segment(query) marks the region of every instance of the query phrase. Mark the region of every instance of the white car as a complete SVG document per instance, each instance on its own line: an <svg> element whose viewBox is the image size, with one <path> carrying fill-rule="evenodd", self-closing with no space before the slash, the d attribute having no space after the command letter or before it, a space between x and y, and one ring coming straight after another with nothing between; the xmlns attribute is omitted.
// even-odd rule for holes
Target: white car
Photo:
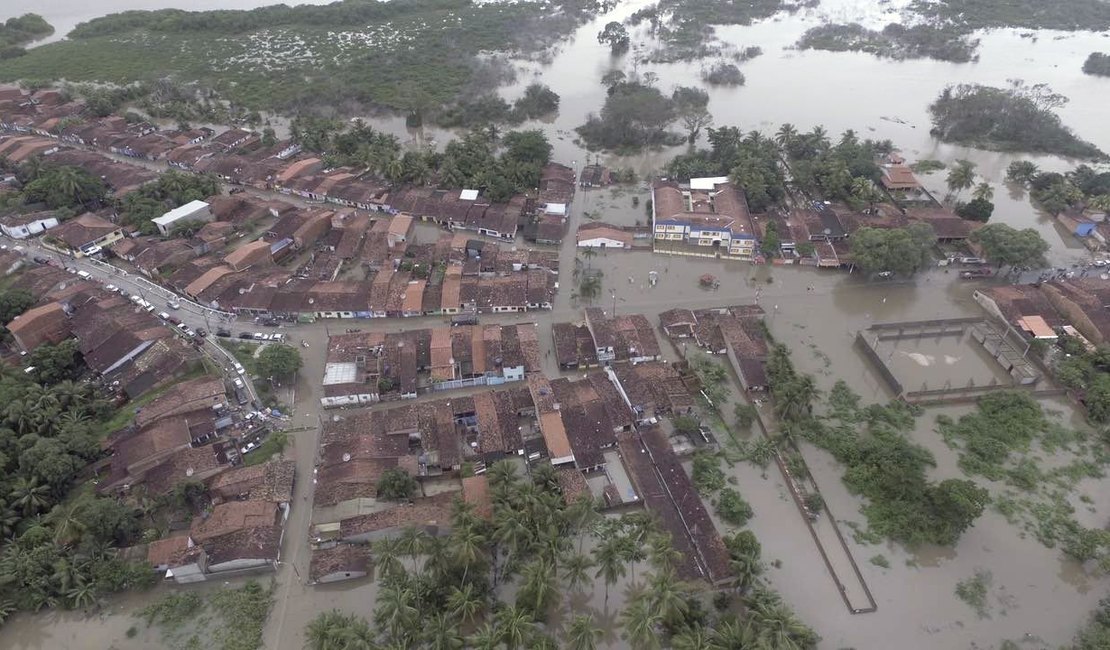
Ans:
<svg viewBox="0 0 1110 650"><path fill-rule="evenodd" d="M136 295L132 295L129 300L134 304L138 306L142 304L144 302L140 296Z"/></svg>
<svg viewBox="0 0 1110 650"><path fill-rule="evenodd" d="M282 334L278 333L274 333L269 335L269 340L274 341L282 341L284 337Z"/></svg>
<svg viewBox="0 0 1110 650"><path fill-rule="evenodd" d="M269 340L269 338L267 334L255 332L253 335L254 340L258 340L262 341Z"/></svg>
<svg viewBox="0 0 1110 650"><path fill-rule="evenodd" d="M246 454L255 449L257 445L253 442L251 442L246 445L240 449L241 454Z"/></svg>
<svg viewBox="0 0 1110 650"><path fill-rule="evenodd" d="M235 371L236 369L237 374L242 375L246 374L245 373L245 369L240 363L236 362L234 365Z"/></svg>
<svg viewBox="0 0 1110 650"><path fill-rule="evenodd" d="M169 318L169 314L165 312L160 312L158 315L159 318L163 320L168 320Z"/></svg>
<svg viewBox="0 0 1110 650"><path fill-rule="evenodd" d="M111 292L115 292L117 291L117 287L115 285L109 284L104 287L107 291Z"/></svg>
<svg viewBox="0 0 1110 650"><path fill-rule="evenodd" d="M245 388L245 384L241 378L235 378L233 382L234 386L238 389L241 389Z"/></svg>

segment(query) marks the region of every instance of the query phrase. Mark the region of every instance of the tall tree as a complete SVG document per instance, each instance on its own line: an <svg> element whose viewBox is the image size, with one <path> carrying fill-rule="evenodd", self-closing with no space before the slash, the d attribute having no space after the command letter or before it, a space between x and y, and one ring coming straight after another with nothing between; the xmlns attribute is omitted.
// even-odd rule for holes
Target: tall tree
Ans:
<svg viewBox="0 0 1110 650"><path fill-rule="evenodd" d="M954 197L958 199L959 194L963 191L972 187L974 184L976 176L975 171L976 166L973 162L963 159L959 159L949 170L946 181L949 191L953 193Z"/></svg>

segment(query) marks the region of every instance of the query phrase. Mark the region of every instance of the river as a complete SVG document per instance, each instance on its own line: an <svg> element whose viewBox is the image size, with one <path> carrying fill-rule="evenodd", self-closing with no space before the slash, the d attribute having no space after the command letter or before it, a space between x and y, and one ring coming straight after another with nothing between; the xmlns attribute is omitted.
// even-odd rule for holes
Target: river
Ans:
<svg viewBox="0 0 1110 650"><path fill-rule="evenodd" d="M1049 85L1072 100L1058 112L1081 137L1110 152L1110 130L1104 126L1110 80L1082 75L1080 68L1089 51L1110 49L1103 34L1042 32L1029 39L1010 29L982 34L978 63L954 64L924 60L894 62L856 53L799 52L790 48L803 31L826 20L880 25L890 19L889 10L858 0L826 0L818 7L748 26L720 27L718 34L731 44L762 47L764 55L741 65L748 83L738 88L708 88L715 122L771 134L786 121L804 130L821 123L834 138L846 128L871 138L891 138L909 159L974 160L981 175L995 187L995 220L1039 230L1051 246L1050 259L1061 264L1087 255L1080 245L1031 207L1025 194L1002 184L1005 168L1016 156L939 144L929 136L927 106L948 83L970 82L1001 85L1012 77ZM845 612L779 476L740 463L730 471L756 514L750 526L763 543L765 559L782 561L767 572L772 585L826 639L821 648L990 648L1007 639L1035 638L1020 647L1037 648L1065 643L1107 590L1106 585L989 510L953 549L908 552L897 546L848 543L880 605L878 613L855 617ZM792 348L799 369L816 374L822 390L842 377L868 400L886 399L879 380L851 345L856 330L874 322L982 314L970 296L975 287L938 268L909 283L871 283L844 274L612 251L591 262L605 272L601 303L624 313L639 312L655 323L659 312L674 306L698 307L751 301L760 285L771 331ZM551 120L525 125L546 130L560 162L584 165L588 154L575 142L573 129L605 101L600 77L610 69L632 70L631 55L615 60L594 37L606 21L622 19L647 2L635 0L569 34L548 64L517 63L517 82L501 91L510 100L535 79L547 84L562 97L560 113ZM14 648L157 647L145 630L133 640L125 632L135 621L125 613L136 599L128 596L97 620L68 613L18 617L0 637L0 646ZM375 589L367 583L323 589L305 588L283 567L277 607L267 630L267 648L300 649L300 629L317 613L335 607L366 614ZM0 6L0 18L36 10L58 28L58 38L80 21L111 11L178 6L193 8L248 8L266 4L264 0L106 0L98 2L8 0ZM627 224L644 218L644 190L584 191L575 202L570 229L582 221L584 211L599 212L605 220ZM842 469L820 450L806 448L806 458L837 520L863 521L858 500L840 483ZM561 287L554 313L505 316L504 321L539 319L544 348L550 347L550 322L570 320L581 314L570 298L574 252L572 239L562 246ZM937 455L936 479L958 475L954 454L932 429L936 414L961 415L966 409L929 409L912 437ZM956 584L979 570L992 571L991 618L979 619L952 594ZM321 370L326 324L298 330L313 345L297 392L306 409L310 407ZM639 72L656 72L660 88L700 84L701 62L638 66ZM1089 480L1079 487L1095 504L1076 508L1085 526L1105 525L1110 496L1106 481ZM401 137L407 144L442 143L453 134L434 129L406 130L402 120L368 116L368 121ZM611 166L632 166L643 175L659 169L681 147L629 157L601 156ZM714 272L725 281L718 295L697 289L697 276ZM1047 169L1067 170L1075 163L1054 157L1024 157ZM301 539L286 560L303 572L308 558ZM304 469L310 467L314 438L295 442ZM607 648L628 647L614 636L612 619L603 616ZM944 171L922 178L931 191L944 194ZM383 321L365 327L394 330L413 327L413 321ZM882 553L891 563L889 570L870 564L869 557ZM644 286L649 270L660 272L659 287ZM1051 406L1074 417L1066 403ZM591 607L603 610L595 593Z"/></svg>

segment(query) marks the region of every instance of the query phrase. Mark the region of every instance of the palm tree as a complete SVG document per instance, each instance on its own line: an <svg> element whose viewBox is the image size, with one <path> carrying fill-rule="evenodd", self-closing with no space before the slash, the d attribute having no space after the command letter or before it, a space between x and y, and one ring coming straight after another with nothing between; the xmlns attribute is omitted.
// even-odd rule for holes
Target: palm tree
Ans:
<svg viewBox="0 0 1110 650"><path fill-rule="evenodd" d="M798 134L797 130L793 124L789 123L783 123L775 134L774 139L777 145L782 149L786 149L796 138Z"/></svg>
<svg viewBox="0 0 1110 650"><path fill-rule="evenodd" d="M735 616L726 616L717 622L711 633L711 647L715 650L745 650L758 647L750 629L739 621Z"/></svg>
<svg viewBox="0 0 1110 650"><path fill-rule="evenodd" d="M657 569L662 570L673 569L676 564L681 560L682 554L673 548L673 544L669 535L663 534L653 534L648 541L648 555L651 562Z"/></svg>
<svg viewBox="0 0 1110 650"><path fill-rule="evenodd" d="M882 195L871 180L867 178L861 177L852 180L851 185L851 193L853 198L861 203L866 204L869 212L873 211L875 203L882 199Z"/></svg>
<svg viewBox="0 0 1110 650"><path fill-rule="evenodd" d="M672 648L675 650L712 650L716 647L713 641L711 632L706 632L705 628L701 626L696 626L691 628L687 628L672 638Z"/></svg>
<svg viewBox="0 0 1110 650"><path fill-rule="evenodd" d="M972 195L974 199L977 199L987 201L991 201L994 196L994 191L992 186L986 182L980 182L975 188Z"/></svg>
<svg viewBox="0 0 1110 650"><path fill-rule="evenodd" d="M579 295L583 298L590 302L600 294L601 288L601 279L595 275L582 280L579 287Z"/></svg>
<svg viewBox="0 0 1110 650"><path fill-rule="evenodd" d="M457 622L442 612L432 615L430 622L426 623L425 634L425 647L429 650L457 650L463 647L465 643L464 638L459 634Z"/></svg>
<svg viewBox="0 0 1110 650"><path fill-rule="evenodd" d="M626 567L616 540L610 540L595 548L595 557L598 568L594 578L602 578L605 583L605 603L607 604L610 586L626 575Z"/></svg>
<svg viewBox="0 0 1110 650"><path fill-rule="evenodd" d="M628 565L630 569L632 583L635 584L635 568L638 563L646 559L647 555L639 541L628 538L623 538L619 546L619 550L622 558Z"/></svg>
<svg viewBox="0 0 1110 650"><path fill-rule="evenodd" d="M596 650L597 644L603 636L603 630L595 625L592 616L585 614L580 614L573 618L567 632L566 639L570 650Z"/></svg>
<svg viewBox="0 0 1110 650"><path fill-rule="evenodd" d="M6 539L13 535L16 527L22 520L23 518L13 504L10 505L2 499L0 499L0 539Z"/></svg>
<svg viewBox="0 0 1110 650"><path fill-rule="evenodd" d="M594 563L590 557L582 554L572 554L563 564L563 577L569 589L574 590L586 585L590 581L589 571L594 567Z"/></svg>
<svg viewBox="0 0 1110 650"><path fill-rule="evenodd" d="M404 554L409 556L412 561L414 570L415 570L418 559L425 551L426 534L415 527L408 527L403 531L401 536L398 540L398 548Z"/></svg>
<svg viewBox="0 0 1110 650"><path fill-rule="evenodd" d="M374 615L377 626L395 641L405 641L411 639L420 615L415 605L415 596L412 590L406 585L387 585L382 588L377 599L377 608Z"/></svg>
<svg viewBox="0 0 1110 650"><path fill-rule="evenodd" d="M565 511L567 518L571 525L578 534L579 541L578 548L580 554L582 551L582 546L585 536L599 517L597 510L597 505L593 499L588 496L582 496L574 501Z"/></svg>
<svg viewBox="0 0 1110 650"><path fill-rule="evenodd" d="M559 596L555 579L556 573L551 563L546 558L539 558L528 564L523 571L524 585L518 597L518 607L522 599L526 600L526 604L537 618L542 616Z"/></svg>
<svg viewBox="0 0 1110 650"><path fill-rule="evenodd" d="M746 553L733 554L730 564L730 568L737 579L736 587L743 593L755 585L756 581L763 571L763 566L758 554Z"/></svg>
<svg viewBox="0 0 1110 650"><path fill-rule="evenodd" d="M487 622L475 632L468 640L470 647L476 650L495 650L500 646L501 640L500 630Z"/></svg>
<svg viewBox="0 0 1110 650"><path fill-rule="evenodd" d="M494 486L501 485L512 484L517 478L515 465L507 461L502 460L496 462L490 466L488 473L490 483Z"/></svg>
<svg viewBox="0 0 1110 650"><path fill-rule="evenodd" d="M49 503L49 486L39 484L37 479L29 479L25 477L19 477L13 484L10 496L11 505L20 508L25 518L46 508Z"/></svg>
<svg viewBox="0 0 1110 650"><path fill-rule="evenodd" d="M975 163L970 161L961 159L950 169L946 179L946 183L949 189L953 193L954 199L959 197L959 193L973 186L975 179Z"/></svg>
<svg viewBox="0 0 1110 650"><path fill-rule="evenodd" d="M649 606L662 622L673 627L677 626L689 611L689 607L685 592L676 581L673 573L669 569L659 572L650 582L650 587L647 593L649 597Z"/></svg>
<svg viewBox="0 0 1110 650"><path fill-rule="evenodd" d="M591 248L585 248L582 252L582 256L586 259L587 263L587 269L592 268L592 259L596 257L598 253L595 249Z"/></svg>
<svg viewBox="0 0 1110 650"><path fill-rule="evenodd" d="M306 628L305 634L310 650L370 650L375 647L373 634L366 621L359 616L344 614L336 610L319 614Z"/></svg>
<svg viewBox="0 0 1110 650"><path fill-rule="evenodd" d="M657 628L661 621L660 617L650 607L645 597L642 595L635 598L626 609L622 612L621 617L622 624L625 630L624 638L631 642L632 646L636 648L660 648L659 637Z"/></svg>
<svg viewBox="0 0 1110 650"><path fill-rule="evenodd" d="M486 542L485 537L472 528L465 528L461 530L456 529L455 534L451 535L451 551L456 561L463 566L462 583L467 583L467 575L471 566L483 558Z"/></svg>
<svg viewBox="0 0 1110 650"><path fill-rule="evenodd" d="M20 434L25 434L31 432L35 422L35 415L32 409L28 403L21 400L13 400L6 405L5 412L5 417L8 423Z"/></svg>
<svg viewBox="0 0 1110 650"><path fill-rule="evenodd" d="M375 557L377 570L384 583L405 579L406 570L398 555L398 545L396 540L390 539L383 539L373 544L373 552Z"/></svg>
<svg viewBox="0 0 1110 650"><path fill-rule="evenodd" d="M529 612L517 605L502 609L497 616L497 627L501 641L505 643L506 647L511 650L525 645L534 633L536 626Z"/></svg>
<svg viewBox="0 0 1110 650"><path fill-rule="evenodd" d="M790 649L795 648L810 648L816 645L817 637L815 633L798 619L790 609L783 604L780 597L775 593L762 590L752 594L747 603L748 607L746 623L755 639L756 647L764 647Z"/></svg>
<svg viewBox="0 0 1110 650"><path fill-rule="evenodd" d="M1101 194L1090 199L1087 204L1088 208L1108 214L1110 214L1110 194Z"/></svg>
<svg viewBox="0 0 1110 650"><path fill-rule="evenodd" d="M43 520L54 532L54 541L60 544L65 545L78 541L86 528L82 518L88 507L89 501L85 498L79 496L66 503L55 505Z"/></svg>
<svg viewBox="0 0 1110 650"><path fill-rule="evenodd" d="M484 600L477 592L472 583L467 583L459 587L453 587L447 603L448 608L452 614L465 624L470 624L474 622L483 609Z"/></svg>

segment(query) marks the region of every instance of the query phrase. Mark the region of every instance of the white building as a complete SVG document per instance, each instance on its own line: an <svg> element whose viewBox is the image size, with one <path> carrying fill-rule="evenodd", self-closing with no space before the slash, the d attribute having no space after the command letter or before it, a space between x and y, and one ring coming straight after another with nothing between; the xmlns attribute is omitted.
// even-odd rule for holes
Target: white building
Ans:
<svg viewBox="0 0 1110 650"><path fill-rule="evenodd" d="M203 201L196 200L174 209L152 220L162 235L168 236L173 229L183 224L199 222L211 222L214 218L209 208L209 204Z"/></svg>
<svg viewBox="0 0 1110 650"><path fill-rule="evenodd" d="M36 213L25 215L13 215L0 220L0 229L6 235L14 239L23 239L40 234L51 228L59 225L58 219L51 213Z"/></svg>

